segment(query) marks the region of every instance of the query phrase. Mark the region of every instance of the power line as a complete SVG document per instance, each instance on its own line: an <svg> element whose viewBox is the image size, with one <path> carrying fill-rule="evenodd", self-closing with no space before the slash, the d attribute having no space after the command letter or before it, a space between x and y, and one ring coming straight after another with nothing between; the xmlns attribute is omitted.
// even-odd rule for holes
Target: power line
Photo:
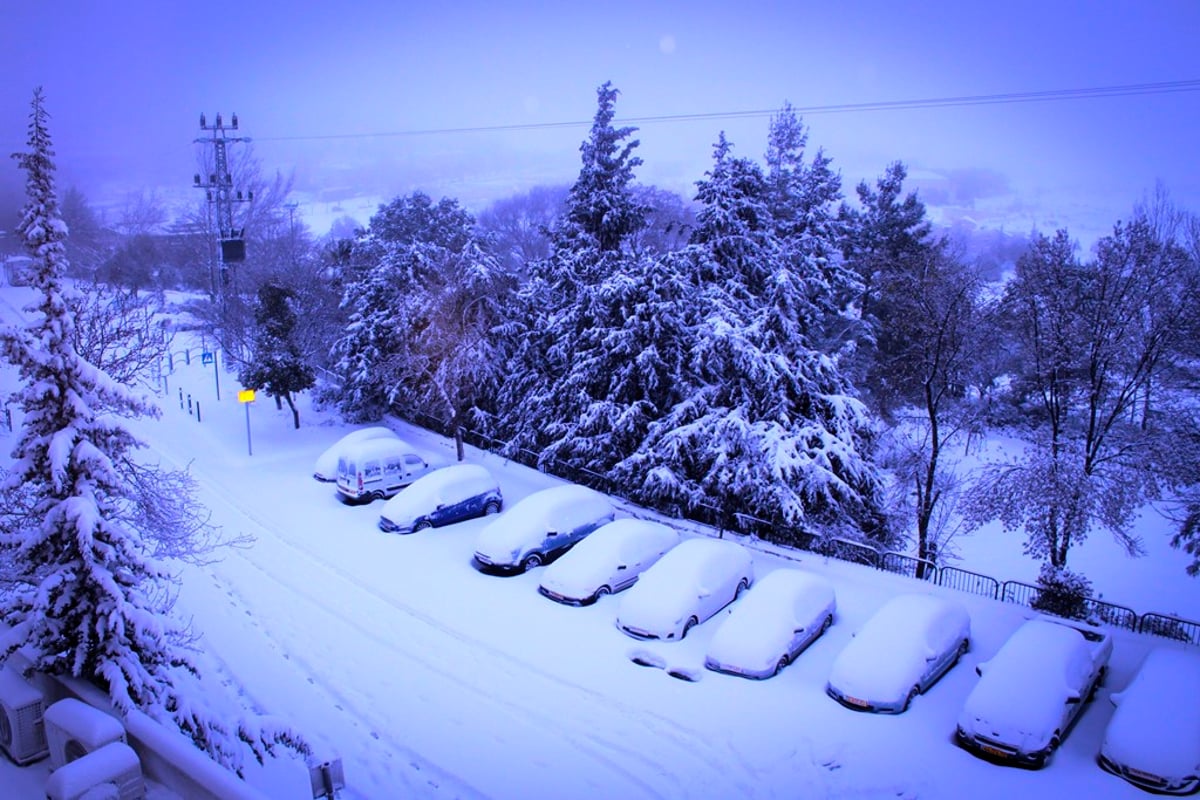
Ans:
<svg viewBox="0 0 1200 800"><path fill-rule="evenodd" d="M1041 102L1180 93L1200 91L1200 79L1094 87L916 99L804 106L793 106L793 110L800 115L963 107L989 105ZM256 137L258 141L301 141L378 138L555 129L592 125L593 119L568 121L418 129L362 133ZM779 113L780 108L617 118L613 122L621 124L649 124L708 120L741 119L769 117Z"/></svg>

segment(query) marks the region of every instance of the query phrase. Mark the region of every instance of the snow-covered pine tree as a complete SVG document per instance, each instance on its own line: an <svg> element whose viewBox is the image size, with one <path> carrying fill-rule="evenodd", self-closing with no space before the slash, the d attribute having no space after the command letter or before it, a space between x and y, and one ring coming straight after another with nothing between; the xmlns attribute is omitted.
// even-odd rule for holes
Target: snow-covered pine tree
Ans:
<svg viewBox="0 0 1200 800"><path fill-rule="evenodd" d="M238 371L241 385L262 391L272 397L286 401L293 415L294 427L299 430L301 420L292 395L310 388L315 382L316 372L305 360L296 339L298 316L294 307L295 291L271 282L260 287L258 291L258 302L254 315L255 326L252 334L249 361Z"/></svg>
<svg viewBox="0 0 1200 800"><path fill-rule="evenodd" d="M459 460L463 458L462 428L469 419L484 421L486 413L494 410L506 358L503 347L510 299L514 290L515 278L473 237L457 252L446 251L438 272L437 283L428 287L427 324L417 332L415 356L411 363L411 373L404 378L406 392L413 407L440 420L454 436Z"/></svg>
<svg viewBox="0 0 1200 800"><path fill-rule="evenodd" d="M822 284L799 280L775 229L777 220L769 210L770 193L762 172L752 161L732 157L731 146L722 134L714 149L714 166L698 186L697 200L702 204L689 253L697 283L692 300L695 323L686 372L681 377L683 399L651 427L642 448L622 466L643 479L637 483L640 499L692 509L710 505L726 516L741 511L785 527L852 526L877 532L880 521L877 506L878 477L865 452L870 420L838 372L835 361L812 348L805 309L822 300L809 294Z"/></svg>
<svg viewBox="0 0 1200 800"><path fill-rule="evenodd" d="M803 347L817 349L839 359L843 352L851 352L865 332L855 305L863 291L858 277L841 258L840 245L844 237L844 224L840 217L841 178L832 168L832 159L819 148L810 160L806 159L807 129L788 103L770 122L766 159L767 203L773 222L773 229L794 286L792 314L804 335Z"/></svg>
<svg viewBox="0 0 1200 800"><path fill-rule="evenodd" d="M633 190L634 170L642 161L632 154L639 141L629 139L635 129L612 127L617 90L607 82L597 89L598 107L589 136L581 145L581 171L567 198L566 209L555 230L550 257L530 266L530 279L521 290L519 307L529 313L520 323L523 333L500 406L513 411L504 433L514 447L537 452L548 467L561 458L568 467L595 466L587 456L577 460L572 442L579 422L594 403L608 401L607 375L587 374L606 361L596 361L592 343L613 325L625 324L604 310L607 301L598 295L614 276L637 277L639 268L628 244L645 223L646 209ZM591 417L590 422L601 425L599 417Z"/></svg>
<svg viewBox="0 0 1200 800"><path fill-rule="evenodd" d="M59 215L53 177L53 152L42 91L33 93L27 152L15 155L26 174L26 202L18 231L35 262L32 285L40 300L26 310L35 317L27 328L9 328L0 334L4 355L19 370L22 387L15 395L25 418L13 455L14 464L3 485L7 501L0 511L0 547L15 573L3 601L3 621L10 627L0 635L0 662L24 647L36 670L85 678L104 688L118 712L139 709L154 718L177 726L201 749L234 770L243 763L243 743L259 758L280 744L305 752L308 746L292 731L250 716L237 721L220 718L192 689L197 670L185 646L185 634L168 610L172 577L156 559L139 522L153 518L159 511L137 507L155 501L134 489L132 451L140 445L120 419L157 413L156 408L80 357L74 347L63 241L68 232Z"/></svg>
<svg viewBox="0 0 1200 800"><path fill-rule="evenodd" d="M636 487L636 477L611 473L614 466L641 448L650 426L681 399L679 378L685 370L686 350L691 337L689 300L693 294L686 259L668 254L626 258L624 269L610 275L579 297L579 315L592 324L580 330L573 344L574 360L571 367L551 389L556 415L544 425L549 442L542 457L613 480L621 492L632 492Z"/></svg>
<svg viewBox="0 0 1200 800"><path fill-rule="evenodd" d="M440 266L449 256L462 250L470 239L473 220L454 200L444 199L434 204L426 194L418 192L382 205L361 237L356 241L342 275L344 287L342 305L348 316L346 331L333 345L332 354L343 384L336 400L346 417L359 421L378 419L396 397L417 360L417 335L428 322L427 313Z"/></svg>

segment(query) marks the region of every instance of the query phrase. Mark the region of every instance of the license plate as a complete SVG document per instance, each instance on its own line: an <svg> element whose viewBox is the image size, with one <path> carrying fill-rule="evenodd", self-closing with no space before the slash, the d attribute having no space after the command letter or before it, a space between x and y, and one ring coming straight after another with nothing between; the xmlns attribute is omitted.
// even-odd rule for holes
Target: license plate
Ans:
<svg viewBox="0 0 1200 800"><path fill-rule="evenodd" d="M980 744L980 748L982 751L992 755L1005 758L1010 757L1009 753L999 748L984 744Z"/></svg>
<svg viewBox="0 0 1200 800"><path fill-rule="evenodd" d="M868 701L854 697L846 696L842 699L844 699L846 703L865 708L869 707Z"/></svg>

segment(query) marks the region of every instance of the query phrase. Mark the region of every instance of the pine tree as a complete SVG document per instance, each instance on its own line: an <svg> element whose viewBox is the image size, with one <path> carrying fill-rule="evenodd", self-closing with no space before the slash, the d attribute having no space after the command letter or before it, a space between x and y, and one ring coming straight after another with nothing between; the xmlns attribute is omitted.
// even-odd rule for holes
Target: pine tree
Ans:
<svg viewBox="0 0 1200 800"><path fill-rule="evenodd" d="M333 345L332 354L343 383L336 400L345 416L360 421L379 419L401 390L407 377L420 369L417 337L429 323L427 306L440 280L438 273L445 262L469 244L474 219L453 200L444 199L435 204L425 194L417 192L381 207L361 237L355 242L343 275L343 307L349 318L344 333Z"/></svg>
<svg viewBox="0 0 1200 800"><path fill-rule="evenodd" d="M188 681L198 673L184 645L184 632L169 614L167 600L173 577L154 557L144 524L163 511L147 505L174 503L171 497L147 497L138 493L131 454L140 445L120 419L158 413L153 406L80 357L75 349L63 240L68 232L60 217L53 179L53 151L41 89L33 97L27 152L15 155L26 176L27 201L18 230L36 265L32 284L40 300L27 309L35 317L27 329L6 329L0 338L5 356L19 371L23 388L15 394L26 418L13 454L15 463L5 480L0 544L17 574L5 598L3 619L10 627L0 638L0 661L26 647L36 670L85 678L103 687L118 712L140 709L152 717L178 726L197 746L233 769L241 765L243 742L260 758L277 744L308 750L291 731L250 720L224 721L197 700Z"/></svg>
<svg viewBox="0 0 1200 800"><path fill-rule="evenodd" d="M678 378L681 400L650 426L645 443L622 467L642 480L634 482L638 499L689 509L710 505L723 514L746 513L786 527L854 526L879 536L878 477L868 457L870 420L839 373L835 361L812 348L812 307L821 301L822 282L801 280L777 230L778 217L771 213L771 190L760 169L748 160L732 157L730 143L722 135L714 149L714 166L698 185L697 200L702 204L687 257L692 264L691 323L684 371Z"/></svg>
<svg viewBox="0 0 1200 800"><path fill-rule="evenodd" d="M631 153L640 144L637 139L626 141L637 129L631 127L613 128L615 102L619 92L607 82L597 89L598 105L589 137L581 144L582 166L579 176L569 194L564 224L559 231L559 248L579 249L579 239L602 253L620 250L630 236L645 225L646 208L637 201L631 189L634 169L642 164L642 160Z"/></svg>
<svg viewBox="0 0 1200 800"><path fill-rule="evenodd" d="M500 405L516 411L503 432L514 448L531 450L550 462L564 458L568 467L596 466L588 456L575 457L571 440L581 418L594 403L609 399L601 378L587 374L597 366L591 344L600 332L625 323L609 314L606 285L617 276L638 277L640 266L629 244L645 224L646 209L633 190L634 169L642 163L633 153L639 141L627 141L635 129L612 127L617 91L607 82L597 89L598 107L589 136L581 145L581 168L553 236L551 256L530 266L530 278L519 294L518 308L528 313L516 323L522 331ZM590 416L592 425L603 425L598 417ZM605 436L598 428L593 435Z"/></svg>
<svg viewBox="0 0 1200 800"><path fill-rule="evenodd" d="M244 386L263 391L270 396L285 400L292 411L295 429L300 427L299 413L292 395L309 389L315 382L315 371L304 359L295 338L298 320L293 304L295 294L292 290L273 284L266 284L259 289L254 318L256 322L251 344L250 360L239 372L239 380Z"/></svg>

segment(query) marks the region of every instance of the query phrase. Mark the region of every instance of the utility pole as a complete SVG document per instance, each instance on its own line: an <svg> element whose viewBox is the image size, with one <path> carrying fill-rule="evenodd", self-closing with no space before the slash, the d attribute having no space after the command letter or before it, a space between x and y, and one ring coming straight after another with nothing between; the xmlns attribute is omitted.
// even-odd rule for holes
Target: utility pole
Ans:
<svg viewBox="0 0 1200 800"><path fill-rule="evenodd" d="M233 209L235 204L253 201L253 193L235 189L229 168L226 148L229 143L248 143L252 140L248 137L229 136L227 132L238 130L238 117L234 112L227 129L221 113L217 112L214 124L208 125L204 112L200 116L200 129L208 135L195 138L194 143L213 146L212 166L208 175L194 174L194 186L206 191L206 198L216 222L217 243L220 265L220 282L215 275L210 275L214 297L224 294L231 281L230 265L245 262L246 248L243 227L235 227Z"/></svg>

